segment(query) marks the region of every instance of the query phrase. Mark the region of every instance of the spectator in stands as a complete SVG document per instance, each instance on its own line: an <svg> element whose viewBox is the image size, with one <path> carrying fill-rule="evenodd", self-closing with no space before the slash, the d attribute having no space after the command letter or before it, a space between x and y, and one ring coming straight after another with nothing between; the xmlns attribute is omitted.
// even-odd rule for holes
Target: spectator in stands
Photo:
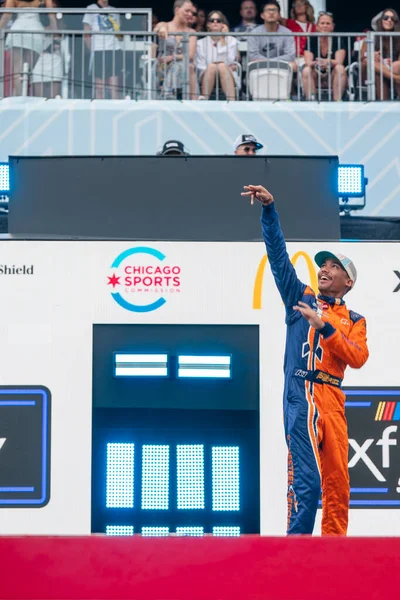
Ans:
<svg viewBox="0 0 400 600"><path fill-rule="evenodd" d="M183 143L178 140L170 140L165 143L161 151L156 154L162 156L189 156L189 154L186 150Z"/></svg>
<svg viewBox="0 0 400 600"><path fill-rule="evenodd" d="M155 31L158 35L159 39L158 50L158 59L162 72L163 83L162 92L162 97L166 99L173 99L182 93L183 75L183 51L182 36L170 35L173 33L194 33L194 29L191 28L190 23L192 16L193 4L188 0L175 0L173 7L174 11L174 16L171 22L161 22L156 26ZM189 93L191 99L197 99L197 82L194 64L196 51L196 37L192 35L189 39Z"/></svg>
<svg viewBox="0 0 400 600"><path fill-rule="evenodd" d="M222 88L227 100L235 100L235 87L240 88L240 80L238 75L236 62L238 57L238 40L231 36L223 36L217 35L225 29L227 33L229 29L226 18L222 12L218 11L213 11L208 14L207 21L207 29L214 35L205 37L197 41L196 60L196 68L199 75L199 79L201 87L201 93L204 99L208 100L215 87L217 79Z"/></svg>
<svg viewBox="0 0 400 600"><path fill-rule="evenodd" d="M238 156L255 156L259 149L263 148L263 145L251 134L242 134L236 138L234 146L234 154Z"/></svg>
<svg viewBox="0 0 400 600"><path fill-rule="evenodd" d="M86 35L85 40L86 46L91 51L90 66L90 73L95 82L95 98L105 98L108 90L112 99L117 99L120 97L119 88L119 79L122 72L122 50L120 30L120 18L118 14L113 14L109 11L115 7L109 5L109 0L97 0L97 2L87 6L89 12L84 15L83 22L85 31L96 33L96 35ZM106 33L115 32L116 35L98 35L97 32L104 32Z"/></svg>
<svg viewBox="0 0 400 600"><path fill-rule="evenodd" d="M291 33L289 29L279 24L280 14L280 7L276 0L269 0L262 5L261 17L265 23L253 29L253 33L265 33L265 36L256 36L248 38L248 53L249 61L259 61L269 59L278 60L284 62L290 62L294 68L295 50L294 38L290 35L286 36L272 37L267 33Z"/></svg>
<svg viewBox="0 0 400 600"><path fill-rule="evenodd" d="M400 98L400 37L394 37L379 35L375 37L374 67L375 72L376 100L389 100L391 93L391 78L393 81L393 86L398 98ZM374 22L374 28L376 32L400 32L399 15L394 9L385 9ZM367 45L364 41L361 52L364 80L366 78L367 66Z"/></svg>
<svg viewBox="0 0 400 600"><path fill-rule="evenodd" d="M40 19L40 14L34 10L42 6L41 0L6 0L5 4L5 8L10 8L27 9L26 13L22 12L17 15L8 31L10 32L7 37L6 46L12 53L11 77L13 81L13 95L20 96L22 92L22 85L24 70L24 66L27 65L29 73L34 67L40 55L44 50L48 42L44 33L45 29ZM0 29L6 29L12 16L10 13L4 13L0 20ZM51 15L50 18L53 29L57 29L57 25L55 15ZM44 4L46 8L53 8L53 4L52 0L44 0ZM26 29L30 33L12 33L13 30L22 32Z"/></svg>
<svg viewBox="0 0 400 600"><path fill-rule="evenodd" d="M289 19L280 18L280 23L289 29L293 32L298 33L304 32L305 33L315 32L316 30L314 11L313 7L308 0L293 0ZM304 63L304 52L307 42L307 36L302 37L295 37L296 53L296 57L298 66Z"/></svg>
<svg viewBox="0 0 400 600"><path fill-rule="evenodd" d="M54 98L61 97L61 85L63 78L64 71L63 64L63 42L60 34L49 36L50 42L45 51L41 54L32 71L32 76L31 80L33 87L33 95L48 98ZM61 31L67 28L63 18L58 19L58 26ZM53 24L48 16L45 16L48 22L46 29L52 29ZM58 0L53 0L53 8L59 8L60 4Z"/></svg>
<svg viewBox="0 0 400 600"><path fill-rule="evenodd" d="M193 3L192 5L190 22L189 23L192 29L195 30L196 30L197 21L198 15L198 9L197 5Z"/></svg>
<svg viewBox="0 0 400 600"><path fill-rule="evenodd" d="M206 31L206 14L205 10L201 9L197 9L197 21L195 29L198 32L202 32Z"/></svg>
<svg viewBox="0 0 400 600"><path fill-rule="evenodd" d="M302 72L303 89L306 97L309 101L315 99L317 87L317 81L320 89L330 88L333 93L333 99L336 101L341 100L343 95L347 88L347 76L344 64L346 60L346 50L340 46L338 37L322 36L313 36L310 41L310 44L304 52L305 65ZM334 21L332 13L322 12L318 15L317 31L323 33L333 32L335 27Z"/></svg>
<svg viewBox="0 0 400 600"><path fill-rule="evenodd" d="M239 32L248 33L254 30L255 27L257 27L257 10L256 3L252 0L243 0L240 6L240 15L242 19L240 23L231 30L234 32ZM246 40L246 36L240 39Z"/></svg>

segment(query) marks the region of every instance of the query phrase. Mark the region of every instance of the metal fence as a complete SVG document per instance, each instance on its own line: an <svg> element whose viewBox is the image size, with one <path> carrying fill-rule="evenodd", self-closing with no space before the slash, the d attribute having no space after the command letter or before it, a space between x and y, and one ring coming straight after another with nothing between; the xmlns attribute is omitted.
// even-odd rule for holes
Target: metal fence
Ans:
<svg viewBox="0 0 400 600"><path fill-rule="evenodd" d="M2 11L11 14L11 26L0 28L0 98L11 96L36 96L48 98L98 99L102 98L224 100L367 101L400 99L400 33L290 33L249 33L244 37L244 33L169 33L166 39L151 32L151 9L112 10L112 19L105 28L97 31L87 26L88 16L99 11L76 10L50 11L46 9ZM51 15L47 27L39 21L39 14Z"/></svg>

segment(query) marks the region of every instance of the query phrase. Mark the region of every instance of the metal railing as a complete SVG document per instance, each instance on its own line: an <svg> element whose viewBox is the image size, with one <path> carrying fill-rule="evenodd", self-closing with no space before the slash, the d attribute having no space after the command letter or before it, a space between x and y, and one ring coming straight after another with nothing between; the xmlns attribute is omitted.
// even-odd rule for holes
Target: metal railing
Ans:
<svg viewBox="0 0 400 600"><path fill-rule="evenodd" d="M13 15L13 25L7 29L0 29L0 98L15 95L85 99L103 98L162 99L267 100L365 101L400 99L400 34L368 32L364 34L352 33L248 33L244 42L242 33L169 33L166 40L151 32L151 9L112 9L112 15L117 13L121 27L98 31L83 28L84 15L88 15L88 10L5 10ZM38 27L37 15L43 13L55 15L57 27ZM133 15L143 19L142 29L129 29ZM29 24L28 13L36 20L35 28L21 27ZM74 22L68 21L73 14Z"/></svg>

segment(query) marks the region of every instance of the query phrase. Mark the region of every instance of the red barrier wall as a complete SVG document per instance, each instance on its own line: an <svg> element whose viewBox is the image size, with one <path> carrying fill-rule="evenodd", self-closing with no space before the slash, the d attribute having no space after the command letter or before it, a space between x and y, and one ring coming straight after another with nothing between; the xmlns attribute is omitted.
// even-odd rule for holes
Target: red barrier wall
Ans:
<svg viewBox="0 0 400 600"><path fill-rule="evenodd" d="M252 536L237 538L144 538L140 537L122 538L93 536L78 538L50 538L46 537L0 538L0 599L71 600L258 600L353 600L396 599L400 593L400 538L271 538Z"/></svg>

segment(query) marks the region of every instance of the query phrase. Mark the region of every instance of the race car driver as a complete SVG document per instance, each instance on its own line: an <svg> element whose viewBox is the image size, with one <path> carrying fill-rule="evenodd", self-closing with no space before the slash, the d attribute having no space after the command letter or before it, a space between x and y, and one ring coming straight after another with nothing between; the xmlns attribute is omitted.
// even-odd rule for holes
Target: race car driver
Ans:
<svg viewBox="0 0 400 600"><path fill-rule="evenodd" d="M287 330L284 371L285 376L284 397L284 422L288 453L288 511L287 534L312 534L322 485L322 535L345 535L347 531L350 490L348 468L348 436L344 405L346 400L341 385L346 367L359 368L365 364L369 355L366 338L366 322L364 317L347 309L343 296L355 286L357 275L353 262L345 256L325 251L316 254L315 260L320 269L318 273L319 294L316 296L312 289L299 281L289 258L272 195L262 186L248 185L242 195L262 203L262 231L273 276L285 306Z"/></svg>

